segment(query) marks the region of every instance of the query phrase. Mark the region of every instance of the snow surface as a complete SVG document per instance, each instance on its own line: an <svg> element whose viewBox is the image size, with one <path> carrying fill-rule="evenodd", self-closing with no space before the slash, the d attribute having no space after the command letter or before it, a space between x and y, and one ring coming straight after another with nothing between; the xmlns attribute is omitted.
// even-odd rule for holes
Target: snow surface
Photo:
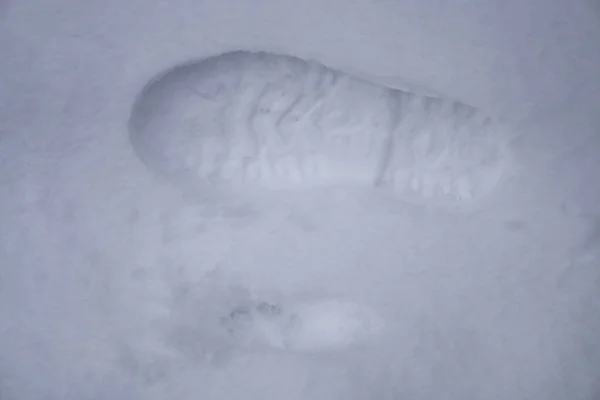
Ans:
<svg viewBox="0 0 600 400"><path fill-rule="evenodd" d="M391 89L331 70L320 64L291 57L267 53L233 52L175 68L152 82L142 93L133 110L130 128L131 141L141 159L150 169L171 179L179 177L201 190L210 191L236 188L246 192L248 188L281 189L342 186L386 187L404 201L410 199L424 205L466 206L484 199L494 190L508 173L511 162L507 140L499 124L479 110L458 102Z"/></svg>
<svg viewBox="0 0 600 400"><path fill-rule="evenodd" d="M600 183L600 115L600 7L592 0L418 1L265 0L39 1L0 1L0 399L476 399L596 399L600 393ZM365 120L369 131L389 120L413 133L415 140L387 146L397 169L416 156L433 163L418 172L439 172L422 127L438 127L430 132L452 131L437 111L423 107L417 124L386 111L387 100L441 98L434 104L466 104L502 126L502 154L510 155L510 172L481 197L454 196L479 206L456 209L445 200L432 205L420 184L389 191L373 187L373 166L383 158L363 156L358 166L346 147L315 146L330 173L324 181L318 173L282 191L272 180L240 183L226 174L229 191L168 175L168 165L190 165L171 149L205 160L194 151L204 145L204 133L195 135L201 146L176 147L164 130L135 130L136 107L149 83L173 68L240 49L295 56L301 65L318 65L343 79L344 97L333 92L331 111L347 112L346 125L325 124L320 131L326 134ZM216 124L238 124L236 141L250 141L246 133L268 130L291 95L319 96L293 78L282 99L231 96L234 113ZM180 96L157 98L160 113L144 117L144 123L174 127L199 104ZM264 100L268 110L249 125L235 116L249 112ZM256 88L274 78L268 68L259 67L247 87ZM463 171L465 157L445 158L444 170ZM476 126L464 144L477 149L482 130ZM363 124L361 129L336 131L362 141ZM214 95L213 78L199 92L209 98ZM182 80L173 93L184 93L189 81ZM301 140L303 130L293 130L290 136Z"/></svg>

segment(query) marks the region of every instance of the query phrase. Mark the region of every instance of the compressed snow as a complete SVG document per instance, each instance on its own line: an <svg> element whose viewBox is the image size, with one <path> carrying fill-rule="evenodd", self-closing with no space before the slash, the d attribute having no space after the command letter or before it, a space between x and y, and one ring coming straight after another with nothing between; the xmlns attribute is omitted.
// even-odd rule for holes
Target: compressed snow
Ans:
<svg viewBox="0 0 600 400"><path fill-rule="evenodd" d="M253 305L236 308L224 321L230 334L244 346L267 346L275 349L308 352L318 352L339 351L376 339L383 329L384 324L380 317L367 307L355 303L337 299L322 299L310 301L293 302L282 305L275 305L263 302Z"/></svg>
<svg viewBox="0 0 600 400"><path fill-rule="evenodd" d="M151 82L139 97L131 119L131 140L137 152L150 169L169 177L180 176L208 191L229 188L257 187L276 189L323 186L385 187L401 199L433 205L466 206L484 199L495 190L510 168L510 151L501 127L482 111L455 101L395 90L368 82L318 64L292 57L265 53L234 52L175 68Z"/></svg>

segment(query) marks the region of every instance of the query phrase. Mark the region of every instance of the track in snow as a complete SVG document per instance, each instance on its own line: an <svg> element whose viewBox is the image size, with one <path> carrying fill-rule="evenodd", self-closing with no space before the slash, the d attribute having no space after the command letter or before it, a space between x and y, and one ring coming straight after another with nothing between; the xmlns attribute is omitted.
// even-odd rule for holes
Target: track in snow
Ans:
<svg viewBox="0 0 600 400"><path fill-rule="evenodd" d="M140 95L132 113L130 128L131 141L138 155L149 168L162 175L178 177L214 188L238 189L245 187L272 189L324 186L371 186L385 189L404 199L447 206L467 205L485 198L499 185L509 166L509 152L499 125L478 109L458 102L400 91L371 83L316 63L288 56L240 51L221 55L198 62L174 68L151 82Z"/></svg>
<svg viewBox="0 0 600 400"><path fill-rule="evenodd" d="M325 299L319 300L294 302L283 305L260 302L255 302L238 307L221 320L223 325L237 344L246 349L270 349L301 352L327 352L343 350L356 346L365 345L381 334L385 326L383 320L370 308L356 303L337 299Z"/></svg>

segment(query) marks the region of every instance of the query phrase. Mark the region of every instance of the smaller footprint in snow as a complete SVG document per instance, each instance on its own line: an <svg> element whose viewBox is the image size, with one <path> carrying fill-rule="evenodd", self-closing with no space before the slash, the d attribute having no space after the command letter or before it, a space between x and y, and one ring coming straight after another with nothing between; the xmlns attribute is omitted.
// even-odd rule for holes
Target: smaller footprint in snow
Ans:
<svg viewBox="0 0 600 400"><path fill-rule="evenodd" d="M311 352L342 350L356 345L365 344L377 337L384 329L384 322L373 310L365 306L352 302L335 299L297 302L285 306L263 302L237 307L226 317L222 319L223 325L233 339L243 348L267 348L292 351Z"/></svg>

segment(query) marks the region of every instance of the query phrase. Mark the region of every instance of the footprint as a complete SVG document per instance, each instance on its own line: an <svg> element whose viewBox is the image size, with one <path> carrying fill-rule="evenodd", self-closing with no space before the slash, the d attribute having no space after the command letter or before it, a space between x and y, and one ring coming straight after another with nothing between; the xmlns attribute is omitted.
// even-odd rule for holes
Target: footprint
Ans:
<svg viewBox="0 0 600 400"><path fill-rule="evenodd" d="M497 189L510 166L510 155L501 127L481 110L455 101L388 88L327 67L316 62L272 53L239 51L215 56L202 61L175 68L152 81L139 95L130 118L130 140L137 154L149 169L182 185L195 185L207 191L227 190L239 192L246 190L296 189L319 186L335 186L370 187L389 192L401 199L439 206L451 207L476 204Z"/></svg>
<svg viewBox="0 0 600 400"><path fill-rule="evenodd" d="M298 302L285 305L262 303L237 308L228 316L223 319L223 326L240 347L258 349L265 348L298 352L322 352L339 351L355 346L367 344L381 334L384 328L384 322L372 309L356 303L337 299Z"/></svg>

